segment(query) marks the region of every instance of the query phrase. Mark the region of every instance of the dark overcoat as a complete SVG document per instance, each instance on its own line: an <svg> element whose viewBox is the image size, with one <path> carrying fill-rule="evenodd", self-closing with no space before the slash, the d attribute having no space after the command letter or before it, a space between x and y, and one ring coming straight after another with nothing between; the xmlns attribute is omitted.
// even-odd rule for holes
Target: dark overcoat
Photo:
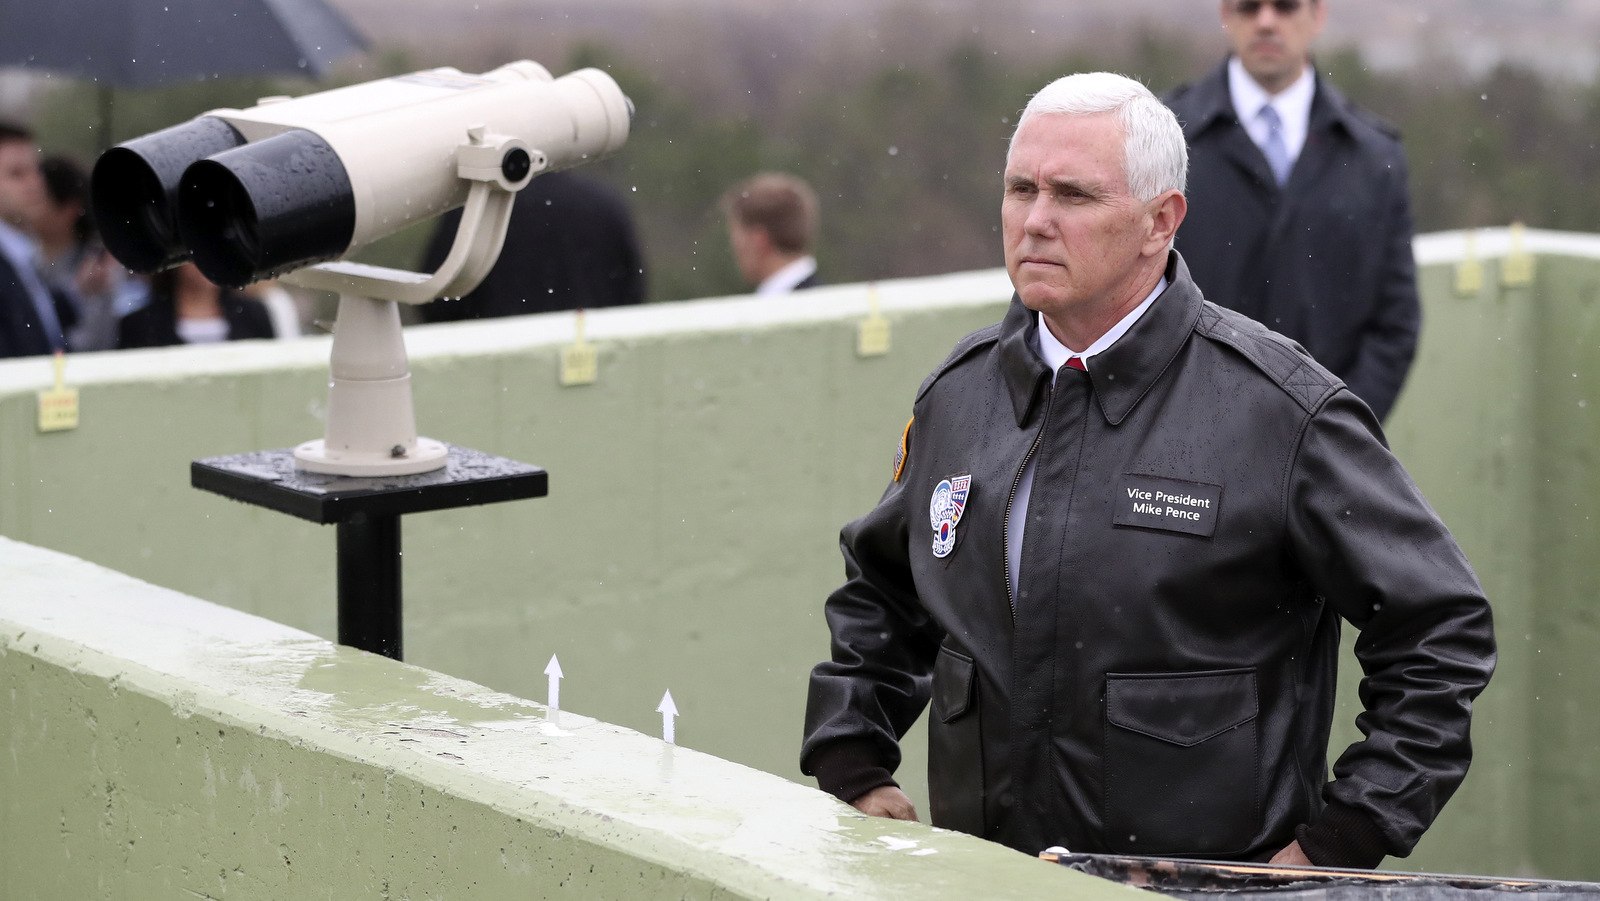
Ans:
<svg viewBox="0 0 1600 901"><path fill-rule="evenodd" d="M646 290L643 256L628 206L621 196L603 183L568 170L537 176L515 199L503 248L494 267L475 289L458 300L435 301L420 308L427 322L494 317L643 303ZM448 255L462 215L459 209L442 216L423 260L424 271L435 271Z"/></svg>
<svg viewBox="0 0 1600 901"><path fill-rule="evenodd" d="M1206 78L1172 92L1165 100L1178 117L1189 145L1188 213L1175 242L1207 300L1246 314L1299 343L1384 419L1400 391L1414 355L1422 318L1416 288L1406 162L1397 131L1356 107L1318 75L1305 145L1285 186L1276 185L1264 156L1237 119L1228 87L1226 64Z"/></svg>

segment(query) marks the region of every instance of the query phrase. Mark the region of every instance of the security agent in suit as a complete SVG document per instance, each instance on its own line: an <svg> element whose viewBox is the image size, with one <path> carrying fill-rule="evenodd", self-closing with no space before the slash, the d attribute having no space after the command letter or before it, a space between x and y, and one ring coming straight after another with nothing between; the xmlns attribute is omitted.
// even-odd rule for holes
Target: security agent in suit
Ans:
<svg viewBox="0 0 1600 901"><path fill-rule="evenodd" d="M538 176L515 197L504 246L497 263L476 289L461 298L436 301L420 307L423 319L430 322L483 318L643 303L646 288L643 258L631 215L623 199L601 182L567 170ZM449 253L462 213L457 210L442 216L425 255L423 270L435 271Z"/></svg>
<svg viewBox="0 0 1600 901"><path fill-rule="evenodd" d="M1164 98L1181 122L1190 147L1189 212L1175 242L1204 294L1297 341L1384 419L1400 392L1413 358L1422 319L1416 289L1406 160L1396 131L1346 100L1310 64L1310 46L1326 20L1327 0L1221 0L1221 20L1234 54L1209 76Z"/></svg>

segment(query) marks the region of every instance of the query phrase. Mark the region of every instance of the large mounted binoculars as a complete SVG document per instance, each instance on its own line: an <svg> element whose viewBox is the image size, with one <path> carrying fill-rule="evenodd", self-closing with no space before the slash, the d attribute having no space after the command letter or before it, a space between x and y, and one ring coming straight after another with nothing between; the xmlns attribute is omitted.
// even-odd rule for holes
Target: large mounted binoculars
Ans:
<svg viewBox="0 0 1600 901"><path fill-rule="evenodd" d="M306 470L356 476L390 476L432 471L446 465L447 446L416 434L407 360L395 302L418 303L469 293L492 268L501 249L515 193L538 174L594 160L619 148L629 135L633 104L605 72L589 68L556 78L536 62L520 61L478 76L445 67L294 98L266 98L250 110L220 110L111 148L97 162L91 178L91 209L108 251L134 272L154 273L191 260L212 283L237 288L269 277L341 294L331 358L332 377L325 438L295 448L296 465ZM417 273L353 263L342 259L381 237L464 204L465 208L451 251L435 273Z"/></svg>
<svg viewBox="0 0 1600 901"><path fill-rule="evenodd" d="M617 150L628 137L632 105L608 74L591 68L555 79L537 63L521 61L478 76L445 67L292 98L268 98L248 110L220 110L111 148L95 164L91 187L93 214L108 250L132 271L151 274L191 259L212 282L234 288L348 254L403 227L466 203L472 180L495 181L506 191L518 190L537 172L573 166Z"/></svg>

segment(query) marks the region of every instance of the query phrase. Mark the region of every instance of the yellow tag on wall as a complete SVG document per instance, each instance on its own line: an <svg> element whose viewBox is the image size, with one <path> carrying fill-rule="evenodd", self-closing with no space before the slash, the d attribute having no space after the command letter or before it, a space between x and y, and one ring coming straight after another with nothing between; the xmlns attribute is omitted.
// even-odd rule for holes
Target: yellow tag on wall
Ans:
<svg viewBox="0 0 1600 901"><path fill-rule="evenodd" d="M54 357L55 383L53 388L38 392L38 428L40 432L47 432L76 429L79 423L79 398L77 389L64 387L65 354L57 350Z"/></svg>
<svg viewBox="0 0 1600 901"><path fill-rule="evenodd" d="M1534 257L1523 249L1525 227L1523 223L1515 222L1510 226L1510 236L1511 246L1510 251L1501 264L1501 284L1506 287L1522 287L1532 283L1534 272Z"/></svg>
<svg viewBox="0 0 1600 901"><path fill-rule="evenodd" d="M1475 232L1469 231L1466 236L1466 252L1464 258L1455 266L1455 277L1454 290L1457 296L1465 298L1477 296L1481 291L1483 284L1483 266L1477 255Z"/></svg>
<svg viewBox="0 0 1600 901"><path fill-rule="evenodd" d="M869 286L870 311L868 316L858 323L857 346L858 357L867 357L885 355L890 351L891 331L889 320L879 313L879 297L877 288L875 284Z"/></svg>
<svg viewBox="0 0 1600 901"><path fill-rule="evenodd" d="M596 348L584 339L584 311L577 310L575 322L575 341L561 350L559 381L562 386L573 386L591 384L597 380L598 358Z"/></svg>

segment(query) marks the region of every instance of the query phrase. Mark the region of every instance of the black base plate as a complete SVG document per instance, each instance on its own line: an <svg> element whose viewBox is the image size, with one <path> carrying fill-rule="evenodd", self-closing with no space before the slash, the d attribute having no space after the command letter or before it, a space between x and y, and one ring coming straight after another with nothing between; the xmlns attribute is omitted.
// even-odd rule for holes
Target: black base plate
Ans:
<svg viewBox="0 0 1600 901"><path fill-rule="evenodd" d="M548 474L543 468L449 444L447 466L432 472L406 476L356 477L315 473L294 468L293 449L287 448L196 460L191 463L191 486L321 524L347 522L358 516L371 517L398 515L545 496L548 492Z"/></svg>

